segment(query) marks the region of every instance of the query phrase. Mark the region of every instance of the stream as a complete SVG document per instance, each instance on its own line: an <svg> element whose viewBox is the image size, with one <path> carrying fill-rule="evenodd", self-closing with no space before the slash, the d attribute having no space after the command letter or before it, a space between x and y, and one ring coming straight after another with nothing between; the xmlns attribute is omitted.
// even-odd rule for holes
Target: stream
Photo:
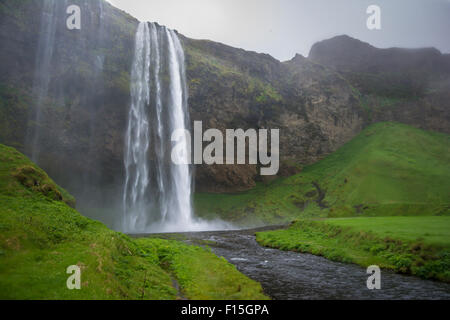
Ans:
<svg viewBox="0 0 450 320"><path fill-rule="evenodd" d="M382 270L381 279L382 290L371 290L367 289L366 283L369 276L364 268L356 265L335 262L314 255L290 252L261 247L255 240L255 232L273 229L274 227L250 230L210 232L184 233L178 235L183 237L187 243L200 245L206 243L216 255L222 256L236 266L238 270L250 278L261 283L265 293L274 300L371 300L375 299L398 300L415 300L430 299L435 300L450 299L450 284L425 280L415 277L397 274L389 271ZM160 234L159 238L172 238L174 235Z"/></svg>

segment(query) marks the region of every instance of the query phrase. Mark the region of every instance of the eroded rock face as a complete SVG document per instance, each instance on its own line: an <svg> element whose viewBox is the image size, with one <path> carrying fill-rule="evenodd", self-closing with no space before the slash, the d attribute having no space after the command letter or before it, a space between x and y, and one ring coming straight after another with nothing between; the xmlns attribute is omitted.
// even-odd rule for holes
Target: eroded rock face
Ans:
<svg viewBox="0 0 450 320"><path fill-rule="evenodd" d="M78 4L83 12L87 12L80 31L68 31L65 27L65 13L58 11L57 28L54 37L54 50L49 68L49 87L41 107L41 121L36 123L35 71L40 63L36 59L42 39L42 0L27 0L23 1L4 1L0 7L0 99L0 143L11 145L28 155L32 155L30 141L36 128L40 129L38 163L60 184L67 188L82 201L83 195L108 202L119 199L123 183L124 135L130 99L129 82L137 20L101 0L72 0L69 4ZM365 90L366 79L359 79L359 68L366 65L368 55L373 56L379 50L358 42L348 53L347 38L333 40L331 45L324 43L313 48L310 59L298 55L290 61L281 62L268 55L245 51L210 41L193 40L180 35L185 50L191 120L203 122L204 129L280 129L281 176L299 172L298 163L310 164L333 152L360 132L363 127L372 121L393 120L414 124L426 128L444 131L448 130L448 91L423 97L419 81L415 103L402 99L397 108L383 109L382 95ZM257 166L245 165L221 166L196 166L196 191L217 192L234 192L252 189L261 178ZM401 72L415 71L416 66L424 61L421 52L420 59L411 61ZM437 64L439 54L432 50L423 54L433 56L431 65ZM378 65L371 66L369 71L385 64L380 57ZM340 59L338 64L334 63L336 56ZM414 83L407 88L416 88Z"/></svg>
<svg viewBox="0 0 450 320"><path fill-rule="evenodd" d="M82 30L71 31L66 28L66 16L67 1L49 1L27 0L23 1L6 1L2 3L0 13L1 28L0 73L2 108L0 119L0 142L16 147L34 160L59 182L78 195L89 185L118 185L122 183L124 130L130 97L129 92L129 77L137 20L116 9L102 0L76 0L69 3L79 5L82 11ZM48 81L48 85L44 86L43 81Z"/></svg>
<svg viewBox="0 0 450 320"><path fill-rule="evenodd" d="M282 63L267 55L244 51L208 41L200 41L183 38L187 55L188 76L190 93L189 101L192 121L202 121L206 130L210 128L220 129L223 133L227 129L280 129L280 151L282 167L279 174L298 171L290 170L289 161L309 164L334 151L355 136L364 126L364 112L346 80L333 71L298 55L289 62ZM197 190L207 191L233 192L252 188L259 177L255 168L251 166L220 166L214 167L202 166L197 168Z"/></svg>

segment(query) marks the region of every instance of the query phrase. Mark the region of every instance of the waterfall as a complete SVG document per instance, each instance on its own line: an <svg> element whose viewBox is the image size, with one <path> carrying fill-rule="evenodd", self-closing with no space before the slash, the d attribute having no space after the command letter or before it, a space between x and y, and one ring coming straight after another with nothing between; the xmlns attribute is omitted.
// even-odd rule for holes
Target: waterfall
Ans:
<svg viewBox="0 0 450 320"><path fill-rule="evenodd" d="M177 34L173 31L153 23L140 23L135 38L135 52L131 74L131 104L125 141L125 182L123 198L124 215L123 224L124 231L132 233L137 232L191 230L196 223L193 218L191 197L192 193L192 173L189 165L176 165L171 160L171 150L173 146L171 139L172 132L178 129L188 129L189 119L187 104L187 91L184 60L184 52Z"/></svg>
<svg viewBox="0 0 450 320"><path fill-rule="evenodd" d="M179 129L184 130L187 126L188 115L187 104L187 93L185 72L184 59L184 53L178 38L176 34L171 30L166 30L168 40L171 83L170 87L171 99L170 117L172 126L171 127L172 132ZM169 206L169 213L178 212L177 222L181 224L188 224L192 222L191 188L192 184L192 176L188 165L176 165L171 162L172 182L173 189L168 202ZM184 146L185 151L188 146ZM180 154L178 157L182 157Z"/></svg>
<svg viewBox="0 0 450 320"><path fill-rule="evenodd" d="M224 229L223 225L206 223L194 217L192 202L193 182L191 165L176 165L171 158L175 142L170 141L174 130L189 130L188 97L183 48L176 32L155 23L140 23L135 35L135 45L130 77L130 88L131 96L124 145L124 157L125 181L117 188L116 182L124 178L119 172L111 172L98 158L98 148L102 146L107 128L99 123L103 120L98 117L106 107L109 91L107 83L114 74L104 66L115 57L105 51L115 31L110 28L109 13L102 0L85 0L77 2L82 8L82 29L78 31L68 30L66 24L68 0L42 0L41 5L40 28L37 43L33 84L33 98L24 145L27 154L36 162L60 180L77 197L78 207L86 215L103 221L116 228L130 233L147 232L192 231ZM73 174L55 162L73 155L77 164L85 165L86 170ZM72 117L83 120L83 125L71 121ZM189 149L186 141L184 150ZM116 196L123 189L122 196Z"/></svg>
<svg viewBox="0 0 450 320"><path fill-rule="evenodd" d="M124 228L128 231L147 224L147 218L146 214L147 204L147 190L149 183L148 153L150 144L149 119L147 110L150 102L150 38L148 25L145 23L141 23L138 28L135 44L135 53L131 75L131 106L130 110L125 144L126 148L125 153L125 168L126 172L124 198L124 208L126 212L124 224Z"/></svg>
<svg viewBox="0 0 450 320"><path fill-rule="evenodd" d="M52 0L44 0L42 7L41 21L37 54L35 63L36 67L34 74L33 89L33 93L35 97L35 113L32 119L35 123L40 125L44 122L43 107L44 101L48 94L50 82L51 64L54 55L57 19L57 13L61 4ZM39 161L40 150L39 146L42 140L41 133L37 125L36 128L28 129L26 144L29 150L31 159L35 162Z"/></svg>

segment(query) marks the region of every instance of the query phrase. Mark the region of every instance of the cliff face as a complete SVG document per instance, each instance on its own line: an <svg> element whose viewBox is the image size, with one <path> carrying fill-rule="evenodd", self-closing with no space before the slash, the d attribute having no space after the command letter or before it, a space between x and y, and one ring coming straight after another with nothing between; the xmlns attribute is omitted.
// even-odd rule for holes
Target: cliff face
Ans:
<svg viewBox="0 0 450 320"><path fill-rule="evenodd" d="M17 148L41 165L53 177L80 197L98 190L97 198L101 199L104 193L99 187L114 188L122 184L124 131L130 98L129 89L129 76L134 44L134 35L138 21L103 1L77 0L69 3L79 5L82 11L82 30L69 31L66 26L68 1L23 0L19 1L1 1L0 6L0 141Z"/></svg>
<svg viewBox="0 0 450 320"><path fill-rule="evenodd" d="M78 4L83 12L82 30L70 32L65 26L67 1L24 0L20 1L1 1L0 9L0 142L17 148L29 156L33 155L33 148L38 145L39 152L34 154L38 163L54 178L79 198L111 199L118 199L123 185L123 163L124 135L130 99L129 82L137 20L101 0L72 0L69 4ZM382 96L364 90L367 81L384 83L381 71L373 73L380 78L359 79L360 69L369 56L365 51L378 51L364 45L349 53L341 47L342 63L334 64L335 49L323 43L314 48L310 58L298 56L287 62L281 62L267 55L250 52L209 41L193 40L179 35L185 48L189 91L189 104L192 121L203 121L204 128L280 129L281 176L296 173L298 163L309 164L334 151L355 136L368 122L382 120L396 120L442 131L448 130L448 111L443 107L448 100L445 90L414 100L418 107L384 108ZM232 192L246 190L253 187L259 178L256 166L200 166L196 168L197 191ZM345 61L357 61L353 53L362 61L355 67L351 65L350 71L341 68ZM419 59L405 66L403 70L415 70L423 62ZM49 31L43 22L54 14L54 28ZM427 106L428 117L423 118L423 105ZM36 90L42 82L46 83L45 90ZM410 100L395 101L410 106ZM433 76L432 81L443 83ZM48 74L48 79L43 77L38 74Z"/></svg>
<svg viewBox="0 0 450 320"><path fill-rule="evenodd" d="M311 163L332 152L356 135L362 129L364 122L364 112L346 80L341 77L335 72L299 56L288 62L282 63L267 55L249 52L208 41L201 41L184 38L186 52L190 95L189 102L192 120L202 120L205 128L217 128L221 130L237 128L247 129L252 128L280 129L280 151L282 163L281 174L287 174L297 171L289 163ZM197 169L197 185L200 190L221 192L243 190L253 187L258 178L256 168L251 166L202 166Z"/></svg>

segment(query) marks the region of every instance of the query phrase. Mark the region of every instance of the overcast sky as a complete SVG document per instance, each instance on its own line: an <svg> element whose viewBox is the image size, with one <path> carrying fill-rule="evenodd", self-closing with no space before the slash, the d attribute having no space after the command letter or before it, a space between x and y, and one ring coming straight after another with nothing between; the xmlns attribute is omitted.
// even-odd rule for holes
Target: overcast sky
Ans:
<svg viewBox="0 0 450 320"><path fill-rule="evenodd" d="M124 10L140 20L156 22L174 29L191 38L212 40L248 50L267 53L282 61L290 59L297 53L307 56L312 45L316 42L337 35L346 34L367 42L378 47L429 47L433 46L446 53L450 53L450 0L107 0L112 4ZM369 31L366 25L368 14L366 14L367 7L373 4L381 6L381 14L382 30Z"/></svg>

